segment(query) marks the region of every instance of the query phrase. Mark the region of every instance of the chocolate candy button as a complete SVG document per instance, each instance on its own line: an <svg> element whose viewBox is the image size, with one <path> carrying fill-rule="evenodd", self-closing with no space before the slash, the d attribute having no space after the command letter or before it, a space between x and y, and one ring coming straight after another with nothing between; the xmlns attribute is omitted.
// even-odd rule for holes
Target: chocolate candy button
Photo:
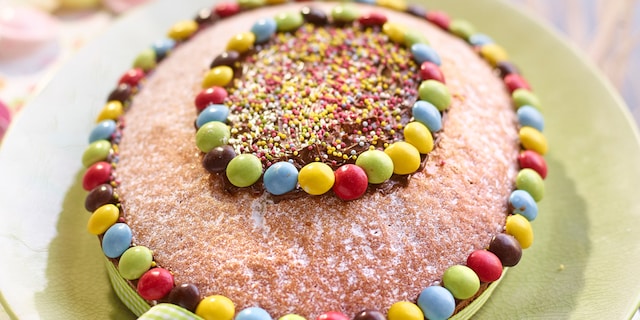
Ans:
<svg viewBox="0 0 640 320"><path fill-rule="evenodd" d="M328 23L328 18L325 12L316 8L312 7L304 7L301 9L301 13L305 21L315 25L324 25Z"/></svg>
<svg viewBox="0 0 640 320"><path fill-rule="evenodd" d="M365 310L358 313L354 316L353 320L386 320L386 317L381 312L373 310Z"/></svg>
<svg viewBox="0 0 640 320"><path fill-rule="evenodd" d="M173 303L186 309L190 311L194 312L197 306L201 299L199 289L193 284L182 284L173 288L169 295L169 302Z"/></svg>
<svg viewBox="0 0 640 320"><path fill-rule="evenodd" d="M90 212L94 211L98 208L106 204L115 204L116 200L114 197L114 190L112 186L108 184L101 184L93 189L87 196L85 200L85 209Z"/></svg>
<svg viewBox="0 0 640 320"><path fill-rule="evenodd" d="M131 87L127 84L125 83L121 83L123 84L120 84L110 93L108 97L107 102L112 101L120 101L123 105L127 103L130 100L132 93Z"/></svg>
<svg viewBox="0 0 640 320"><path fill-rule="evenodd" d="M488 250L492 252L499 258L502 263L503 267L511 267L517 265L521 258L522 254L522 249L518 241L512 236L504 233L499 233L501 234L497 234L491 242Z"/></svg>
<svg viewBox="0 0 640 320"><path fill-rule="evenodd" d="M227 166L232 159L235 158L236 154L233 148L229 145L222 145L224 146L215 147L204 156L203 161L203 167L211 173L217 173L225 171Z"/></svg>
<svg viewBox="0 0 640 320"><path fill-rule="evenodd" d="M228 67L234 68L236 64L239 60L240 59L240 55L238 52L234 51L225 51L220 54L214 58L214 59L210 65L211 70L212 69L219 66L230 66Z"/></svg>

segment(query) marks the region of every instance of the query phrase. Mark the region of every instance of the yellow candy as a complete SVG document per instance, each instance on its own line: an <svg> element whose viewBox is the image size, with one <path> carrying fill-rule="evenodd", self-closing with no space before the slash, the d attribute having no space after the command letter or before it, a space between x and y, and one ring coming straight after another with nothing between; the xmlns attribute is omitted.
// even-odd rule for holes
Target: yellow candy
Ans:
<svg viewBox="0 0 640 320"><path fill-rule="evenodd" d="M90 217L87 225L87 229L91 234L98 235L104 233L110 227L118 221L119 215L119 210L115 205L111 204L106 204L96 209Z"/></svg>
<svg viewBox="0 0 640 320"><path fill-rule="evenodd" d="M388 320L423 320L425 317L422 311L417 305L407 301L400 301L393 304L390 308L387 316Z"/></svg>
<svg viewBox="0 0 640 320"><path fill-rule="evenodd" d="M407 28L405 26L395 23L387 22L383 25L382 29L383 33L387 35L393 42L400 43L404 43L405 33L407 32Z"/></svg>
<svg viewBox="0 0 640 320"><path fill-rule="evenodd" d="M233 78L234 74L233 69L227 66L218 66L209 70L205 76L202 85L203 88L209 88L213 86L218 86L223 87L229 84Z"/></svg>
<svg viewBox="0 0 640 320"><path fill-rule="evenodd" d="M500 62L508 60L508 55L504 49L500 46L494 43L490 43L482 46L480 50L481 56L488 61L491 65L495 67Z"/></svg>
<svg viewBox="0 0 640 320"><path fill-rule="evenodd" d="M254 34L251 32L244 32L235 35L228 41L226 49L236 51L240 53L243 53L251 49L254 44L256 39Z"/></svg>
<svg viewBox="0 0 640 320"><path fill-rule="evenodd" d="M523 216L519 214L515 214L507 217L506 222L506 233L512 235L520 244L523 250L531 246L533 241L533 232L532 227L529 221Z"/></svg>
<svg viewBox="0 0 640 320"><path fill-rule="evenodd" d="M377 0L377 4L380 6L389 8L398 11L404 12L407 8L407 3L403 0Z"/></svg>
<svg viewBox="0 0 640 320"><path fill-rule="evenodd" d="M548 147L547 142L545 136L541 132L536 129L532 127L525 126L520 129L519 134L519 138L522 145L526 150L531 150L536 152L541 155L547 154Z"/></svg>
<svg viewBox="0 0 640 320"><path fill-rule="evenodd" d="M180 21L174 24L169 30L167 36L172 39L178 41L187 39L193 35L198 29L198 25L195 21L191 20L183 20L185 21Z"/></svg>
<svg viewBox="0 0 640 320"><path fill-rule="evenodd" d="M433 150L434 146L433 138L428 128L422 124L414 121L407 124L404 129L404 137L405 141L409 143L415 147L422 154L426 154Z"/></svg>
<svg viewBox="0 0 640 320"><path fill-rule="evenodd" d="M335 176L333 170L328 165L321 162L312 162L303 167L299 172L298 179L300 186L304 191L312 195L320 195L325 193L331 189L335 181Z"/></svg>
<svg viewBox="0 0 640 320"><path fill-rule="evenodd" d="M281 317L277 320L305 320L307 319L299 315L295 314L288 314L286 315Z"/></svg>
<svg viewBox="0 0 640 320"><path fill-rule="evenodd" d="M196 309L196 315L200 316L206 320L232 320L234 316L235 312L235 307L232 301L228 298L224 296L220 295L213 295L204 298L198 305Z"/></svg>
<svg viewBox="0 0 640 320"><path fill-rule="evenodd" d="M268 5L275 4L280 4L288 2L288 0L266 0L266 4L270 4Z"/></svg>
<svg viewBox="0 0 640 320"><path fill-rule="evenodd" d="M384 151L392 160L394 165L393 173L400 175L404 175L414 173L419 168L421 161L419 150L409 143L403 141L399 141L388 146Z"/></svg>
<svg viewBox="0 0 640 320"><path fill-rule="evenodd" d="M103 108L99 114L96 120L97 123L106 120L116 120L122 115L124 110L123 106L121 102L117 100L113 100L108 102Z"/></svg>

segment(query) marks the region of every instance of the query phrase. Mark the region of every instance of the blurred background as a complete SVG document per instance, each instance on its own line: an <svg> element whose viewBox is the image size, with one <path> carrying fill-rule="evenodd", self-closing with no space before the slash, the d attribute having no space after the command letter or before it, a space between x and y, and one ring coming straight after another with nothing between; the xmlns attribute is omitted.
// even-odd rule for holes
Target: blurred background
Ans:
<svg viewBox="0 0 640 320"><path fill-rule="evenodd" d="M86 43L99 35L120 15L150 0L0 0L0 141L10 122L64 62ZM620 92L627 103L636 123L640 123L640 88L639 84L640 64L640 0L498 0L514 5L536 17L567 38L594 63Z"/></svg>

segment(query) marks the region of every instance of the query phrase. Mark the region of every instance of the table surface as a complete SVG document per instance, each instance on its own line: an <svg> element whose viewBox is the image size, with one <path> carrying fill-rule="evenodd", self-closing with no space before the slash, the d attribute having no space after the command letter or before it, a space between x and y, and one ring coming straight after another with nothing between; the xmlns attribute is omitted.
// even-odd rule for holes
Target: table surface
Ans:
<svg viewBox="0 0 640 320"><path fill-rule="evenodd" d="M536 16L563 35L593 61L619 91L627 104L636 124L640 124L640 88L636 75L640 73L640 0L568 0L564 1L544 0L503 0L522 8ZM72 59L74 54L88 42L97 37L113 22L117 15L102 8L96 8L88 10L64 10L53 13L59 24L59 30L54 41L29 55L18 60L6 61L0 60L0 100L9 106L10 113L14 118L27 103L46 84L48 80L65 61ZM0 11L4 6L21 5L32 5L36 3L51 3L46 0L0 0ZM10 319L3 311L0 305L0 320ZM636 313L635 320L640 320L640 316Z"/></svg>

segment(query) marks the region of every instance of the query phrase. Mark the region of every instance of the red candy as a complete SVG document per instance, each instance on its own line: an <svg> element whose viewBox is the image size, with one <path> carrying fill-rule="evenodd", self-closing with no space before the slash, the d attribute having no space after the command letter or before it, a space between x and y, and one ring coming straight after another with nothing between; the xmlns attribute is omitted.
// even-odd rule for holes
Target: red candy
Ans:
<svg viewBox="0 0 640 320"><path fill-rule="evenodd" d="M427 20L441 28L445 30L448 30L450 22L450 18L446 13L439 11L429 11L426 16Z"/></svg>
<svg viewBox="0 0 640 320"><path fill-rule="evenodd" d="M519 154L518 159L521 168L528 168L532 169L538 173L544 180L547 175L547 165L545 159L539 154L534 151L530 150L525 150Z"/></svg>
<svg viewBox="0 0 640 320"><path fill-rule="evenodd" d="M222 104L228 95L227 91L221 87L216 86L208 88L202 91L196 96L195 100L195 104L198 111L201 111L211 104Z"/></svg>
<svg viewBox="0 0 640 320"><path fill-rule="evenodd" d="M342 313L335 311L330 311L320 315L315 319L318 320L350 320L347 316Z"/></svg>
<svg viewBox="0 0 640 320"><path fill-rule="evenodd" d="M342 166L335 171L335 181L333 188L334 193L341 199L347 201L359 198L365 193L368 186L368 179L365 171L361 168L353 164L347 164Z"/></svg>
<svg viewBox="0 0 640 320"><path fill-rule="evenodd" d="M528 82L520 75L515 73L512 73L505 76L504 79L505 84L508 89L510 93L518 89L525 89L530 91L532 89L531 88Z"/></svg>
<svg viewBox="0 0 640 320"><path fill-rule="evenodd" d="M90 191L100 185L104 183L108 183L111 177L112 168L111 164L107 162L102 161L94 164L89 167L85 173L83 179L83 187L86 191Z"/></svg>
<svg viewBox="0 0 640 320"><path fill-rule="evenodd" d="M382 26L383 24L387 22L387 18L384 14L377 12L370 12L370 13L362 15L358 20L358 21L361 25L365 27L378 26Z"/></svg>
<svg viewBox="0 0 640 320"><path fill-rule="evenodd" d="M137 283L137 291L141 297L147 300L158 300L166 296L172 290L174 283L173 275L167 270L162 268L153 268L144 273Z"/></svg>
<svg viewBox="0 0 640 320"><path fill-rule="evenodd" d="M145 74L143 70L139 68L135 68L129 70L120 78L118 83L121 84L126 84L132 87L136 87L139 83L145 76Z"/></svg>
<svg viewBox="0 0 640 320"><path fill-rule="evenodd" d="M231 16L236 14L240 12L240 8L241 9L239 4L235 2L222 2L217 4L216 4L214 8L214 12L220 17L223 18Z"/></svg>
<svg viewBox="0 0 640 320"><path fill-rule="evenodd" d="M477 250L472 252L467 259L467 266L473 270L477 274L479 278L483 282L490 282L495 281L499 279L502 273L502 264L499 258L493 253L489 251L485 250Z"/></svg>
<svg viewBox="0 0 640 320"><path fill-rule="evenodd" d="M421 64L419 73L421 80L435 80L440 82L445 83L444 75L442 73L438 65L428 61L426 61Z"/></svg>

